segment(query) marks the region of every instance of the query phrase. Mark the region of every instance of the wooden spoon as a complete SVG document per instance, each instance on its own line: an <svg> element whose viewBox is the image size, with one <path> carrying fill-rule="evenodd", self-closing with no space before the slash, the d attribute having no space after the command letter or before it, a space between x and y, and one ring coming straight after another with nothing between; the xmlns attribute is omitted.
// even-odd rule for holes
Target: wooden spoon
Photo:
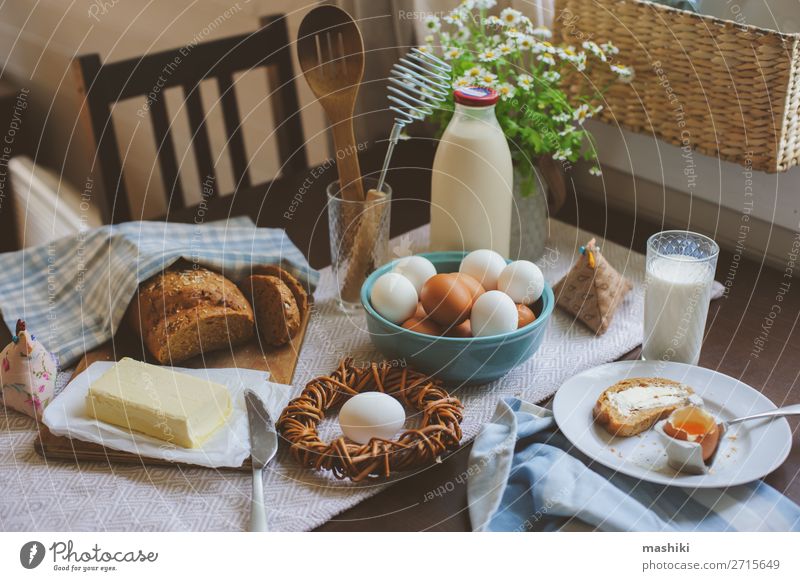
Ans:
<svg viewBox="0 0 800 581"><path fill-rule="evenodd" d="M364 71L364 52L362 36L357 26L349 14L336 6L322 5L311 10L301 22L298 34L297 49L300 65L308 84L326 112L332 127L342 199L349 201L364 201L364 194L353 127L353 115L356 98Z"/></svg>

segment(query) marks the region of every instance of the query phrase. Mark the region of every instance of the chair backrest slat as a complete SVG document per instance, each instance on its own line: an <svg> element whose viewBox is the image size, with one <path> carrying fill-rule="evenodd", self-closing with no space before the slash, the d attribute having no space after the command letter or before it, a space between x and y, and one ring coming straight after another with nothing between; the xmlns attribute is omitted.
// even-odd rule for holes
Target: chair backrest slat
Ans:
<svg viewBox="0 0 800 581"><path fill-rule="evenodd" d="M170 123L164 98L161 96L150 103L150 116L156 142L157 155L165 193L168 198L168 206L185 207L185 198L180 177L175 148L170 129Z"/></svg>
<svg viewBox="0 0 800 581"><path fill-rule="evenodd" d="M226 132L229 137L227 145L230 154L236 187L248 187L252 185L250 180L244 142L241 127L240 115L232 75L227 72L219 76L217 80Z"/></svg>
<svg viewBox="0 0 800 581"><path fill-rule="evenodd" d="M190 129L190 136L200 177L200 182L204 197L212 198L218 194L217 177L204 113L201 98L199 86L184 87L185 101Z"/></svg>
<svg viewBox="0 0 800 581"><path fill-rule="evenodd" d="M226 150L230 159L236 188L251 186L234 77L236 73L261 68L266 70L270 85L264 97L270 101L276 125L275 132L282 171L304 171L308 165L285 16L275 15L262 18L260 29L255 32L201 43L194 41L180 48L102 65L97 53L76 58L74 67L79 85L86 95L85 117L91 128L106 197L106 221L117 222L131 219L131 209L124 180L120 150L111 118L114 103L138 97L145 98L156 140L156 151L170 209L185 208L184 188L165 100L165 90L179 86L184 92L186 114L191 132L191 143L204 196L220 194L216 168L200 91L203 80L216 80L220 93L221 108L226 136Z"/></svg>

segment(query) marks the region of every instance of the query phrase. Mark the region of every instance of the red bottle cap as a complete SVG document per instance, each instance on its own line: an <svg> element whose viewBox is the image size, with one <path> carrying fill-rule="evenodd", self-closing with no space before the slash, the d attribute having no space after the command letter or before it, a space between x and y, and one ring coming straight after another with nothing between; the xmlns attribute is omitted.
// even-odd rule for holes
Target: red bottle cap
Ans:
<svg viewBox="0 0 800 581"><path fill-rule="evenodd" d="M471 87L459 88L454 91L454 98L456 103L463 105L475 107L484 107L493 105L497 103L499 95L495 90L486 87L472 86Z"/></svg>

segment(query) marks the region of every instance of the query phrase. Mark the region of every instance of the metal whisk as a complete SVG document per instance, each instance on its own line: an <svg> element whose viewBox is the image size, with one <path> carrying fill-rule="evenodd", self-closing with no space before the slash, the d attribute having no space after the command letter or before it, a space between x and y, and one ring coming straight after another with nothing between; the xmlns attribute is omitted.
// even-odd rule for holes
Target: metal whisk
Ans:
<svg viewBox="0 0 800 581"><path fill-rule="evenodd" d="M382 190L392 154L404 127L431 114L436 106L444 102L450 94L450 65L433 55L418 48L413 48L393 66L390 75L388 89L388 99L394 104L389 107L397 114L389 139L389 143L377 187L378 193Z"/></svg>

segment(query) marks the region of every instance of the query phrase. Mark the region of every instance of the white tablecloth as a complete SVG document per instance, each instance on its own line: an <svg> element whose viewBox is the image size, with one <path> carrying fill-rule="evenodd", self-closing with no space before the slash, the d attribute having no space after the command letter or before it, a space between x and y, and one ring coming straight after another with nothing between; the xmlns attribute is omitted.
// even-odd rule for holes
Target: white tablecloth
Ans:
<svg viewBox="0 0 800 581"><path fill-rule="evenodd" d="M246 531L249 516L250 474L197 468L191 469L115 465L47 463L32 450L37 430L33 419L0 409L0 530L89 531ZM615 267L634 283L634 291L627 297L607 334L599 338L557 308L543 344L535 357L495 383L458 392L467 410L463 425L465 442L477 434L482 423L490 418L500 397L515 396L534 403L550 396L567 377L593 366L617 359L642 342L644 256L610 242L600 241L603 254ZM298 531L312 529L392 484L355 484L299 467L283 448L266 472L264 488L270 526L274 530ZM352 355L361 360L380 357L371 346L362 316L342 315L335 306L331 269L324 269L316 295L316 305L295 375L295 389L298 393L312 377L332 371L343 356ZM547 250L539 263L549 283L555 283L569 268L578 255L578 250L592 235L553 220ZM423 250L428 231L423 228L392 241L392 249L399 255ZM321 427L334 429L330 420Z"/></svg>

